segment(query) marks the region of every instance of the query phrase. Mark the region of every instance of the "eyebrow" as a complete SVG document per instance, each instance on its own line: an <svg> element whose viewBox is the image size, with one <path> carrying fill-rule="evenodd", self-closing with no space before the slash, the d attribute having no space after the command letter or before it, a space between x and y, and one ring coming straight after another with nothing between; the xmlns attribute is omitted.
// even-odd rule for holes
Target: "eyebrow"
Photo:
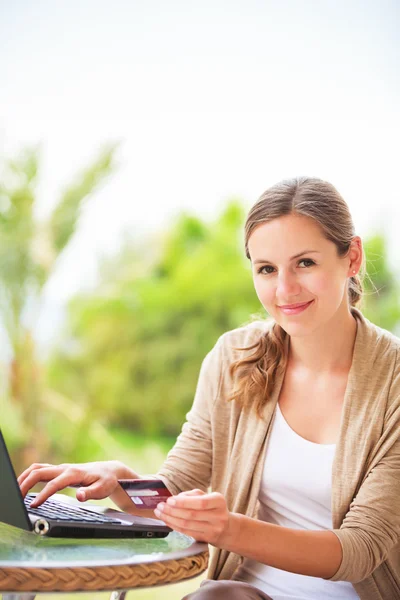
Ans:
<svg viewBox="0 0 400 600"><path fill-rule="evenodd" d="M290 260L294 260L294 259L299 257L305 254L318 253L319 253L319 251L313 250L305 250L291 257ZM257 259L253 261L253 264L263 263L267 263L272 262L265 259Z"/></svg>

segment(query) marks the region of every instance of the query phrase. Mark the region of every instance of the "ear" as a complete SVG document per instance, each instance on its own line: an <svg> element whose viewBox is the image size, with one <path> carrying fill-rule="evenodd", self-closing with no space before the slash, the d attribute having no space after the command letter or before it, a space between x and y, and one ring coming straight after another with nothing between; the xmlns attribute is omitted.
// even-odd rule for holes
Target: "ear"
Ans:
<svg viewBox="0 0 400 600"><path fill-rule="evenodd" d="M359 272L362 262L363 254L362 241L360 236L354 236L351 242L350 247L348 252L349 266L348 273L348 277L353 277Z"/></svg>

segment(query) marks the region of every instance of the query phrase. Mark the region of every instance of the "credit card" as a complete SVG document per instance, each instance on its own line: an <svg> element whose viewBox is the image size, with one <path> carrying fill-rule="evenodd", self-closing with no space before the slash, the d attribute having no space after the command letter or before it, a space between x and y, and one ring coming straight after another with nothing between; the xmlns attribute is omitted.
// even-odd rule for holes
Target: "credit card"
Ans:
<svg viewBox="0 0 400 600"><path fill-rule="evenodd" d="M130 498L137 509L155 509L160 502L165 502L172 494L161 480L128 479L127 479L125 480L118 480L119 483Z"/></svg>

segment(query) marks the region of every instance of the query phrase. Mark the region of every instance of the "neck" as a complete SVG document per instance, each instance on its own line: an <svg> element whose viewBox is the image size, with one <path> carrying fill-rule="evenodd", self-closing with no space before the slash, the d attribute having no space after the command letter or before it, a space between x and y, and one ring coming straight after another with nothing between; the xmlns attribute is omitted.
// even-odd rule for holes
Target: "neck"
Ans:
<svg viewBox="0 0 400 600"><path fill-rule="evenodd" d="M297 337L290 337L288 364L292 367L307 370L319 375L348 371L352 363L353 352L357 329L357 322L346 305L345 310L341 310L329 321L324 324L309 336Z"/></svg>

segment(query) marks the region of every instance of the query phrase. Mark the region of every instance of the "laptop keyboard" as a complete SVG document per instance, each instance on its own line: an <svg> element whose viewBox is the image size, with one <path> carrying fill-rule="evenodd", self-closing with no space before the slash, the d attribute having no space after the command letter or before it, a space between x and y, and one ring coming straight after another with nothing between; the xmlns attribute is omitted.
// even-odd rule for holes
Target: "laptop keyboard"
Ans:
<svg viewBox="0 0 400 600"><path fill-rule="evenodd" d="M27 509L29 513L45 518L54 520L71 522L71 521L101 524L116 524L121 525L121 521L112 518L81 507L48 499L39 507L35 508L31 508L30 505L35 496L28 493L24 500Z"/></svg>

